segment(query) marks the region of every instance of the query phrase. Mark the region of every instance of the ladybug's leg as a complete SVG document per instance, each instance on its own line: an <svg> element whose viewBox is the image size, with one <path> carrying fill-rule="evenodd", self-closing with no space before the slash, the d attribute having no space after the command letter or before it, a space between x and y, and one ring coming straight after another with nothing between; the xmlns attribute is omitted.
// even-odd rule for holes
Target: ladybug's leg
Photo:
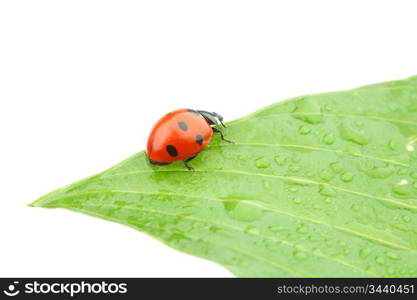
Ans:
<svg viewBox="0 0 417 300"><path fill-rule="evenodd" d="M226 139L225 139L222 131L214 127L212 127L213 132L215 133L219 133L221 137L222 140L229 143L234 143L233 141Z"/></svg>
<svg viewBox="0 0 417 300"><path fill-rule="evenodd" d="M195 158L196 157L198 153L188 158L183 160L184 166L189 170L194 170L194 168L188 165L188 162Z"/></svg>

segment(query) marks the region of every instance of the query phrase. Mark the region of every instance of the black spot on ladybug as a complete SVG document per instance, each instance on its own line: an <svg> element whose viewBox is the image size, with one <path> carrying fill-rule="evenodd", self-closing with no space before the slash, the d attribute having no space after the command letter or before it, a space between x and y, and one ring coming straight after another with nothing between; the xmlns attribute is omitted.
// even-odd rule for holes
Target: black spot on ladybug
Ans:
<svg viewBox="0 0 417 300"><path fill-rule="evenodd" d="M196 142L197 144L202 145L203 141L203 137L201 135L197 135L196 138Z"/></svg>
<svg viewBox="0 0 417 300"><path fill-rule="evenodd" d="M192 109L187 109L187 111L192 113L196 115L200 115L201 114L197 111Z"/></svg>
<svg viewBox="0 0 417 300"><path fill-rule="evenodd" d="M186 131L188 130L188 127L186 123L181 121L182 122L178 122L178 126L179 126L181 130Z"/></svg>
<svg viewBox="0 0 417 300"><path fill-rule="evenodd" d="M170 156L175 157L178 155L178 151L177 150L174 146L170 145L168 145L167 144L166 149Z"/></svg>

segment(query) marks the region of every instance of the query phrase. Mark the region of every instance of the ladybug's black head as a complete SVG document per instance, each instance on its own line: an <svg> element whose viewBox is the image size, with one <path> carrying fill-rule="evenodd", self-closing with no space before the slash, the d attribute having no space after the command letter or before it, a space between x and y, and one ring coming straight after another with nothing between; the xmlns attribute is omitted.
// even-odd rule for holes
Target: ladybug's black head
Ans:
<svg viewBox="0 0 417 300"><path fill-rule="evenodd" d="M223 121L223 117L217 113L216 112L212 112L212 113L219 121Z"/></svg>
<svg viewBox="0 0 417 300"><path fill-rule="evenodd" d="M223 124L223 117L217 113L215 112L210 112L199 110L198 111L207 121L210 125L222 125L223 127L227 127Z"/></svg>

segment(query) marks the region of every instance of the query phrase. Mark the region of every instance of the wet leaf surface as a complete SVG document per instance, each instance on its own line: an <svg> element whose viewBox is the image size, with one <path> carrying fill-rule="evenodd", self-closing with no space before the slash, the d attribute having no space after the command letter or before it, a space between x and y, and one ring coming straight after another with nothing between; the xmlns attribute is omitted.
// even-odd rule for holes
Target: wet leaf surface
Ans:
<svg viewBox="0 0 417 300"><path fill-rule="evenodd" d="M181 251L217 262L238 276L319 277L347 276L370 277L417 277L417 76L407 79L371 85L352 90L299 97L274 104L243 118L230 122L224 132L235 144L222 143L217 135L202 153L190 163L196 171L187 171L180 162L165 166L153 166L148 163L145 153L141 152L108 170L45 195L30 205L51 208L64 208L124 224L146 233Z"/></svg>

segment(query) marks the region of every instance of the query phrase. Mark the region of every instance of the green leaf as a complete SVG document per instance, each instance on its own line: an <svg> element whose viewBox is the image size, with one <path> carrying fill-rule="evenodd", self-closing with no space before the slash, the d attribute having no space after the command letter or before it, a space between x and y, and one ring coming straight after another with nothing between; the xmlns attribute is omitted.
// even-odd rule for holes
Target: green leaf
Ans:
<svg viewBox="0 0 417 300"><path fill-rule="evenodd" d="M335 276L380 277L417 277L417 76L404 80L382 83L346 91L304 96L277 103L243 118L230 122L224 132L235 144L223 143L216 135L208 147L191 164L196 171L187 171L180 162L165 166L153 166L148 163L145 152L141 152L102 173L67 186L44 196L30 205L51 208L64 208L124 224L147 233L176 249L217 262L238 276L263 277L331 277Z"/></svg>

